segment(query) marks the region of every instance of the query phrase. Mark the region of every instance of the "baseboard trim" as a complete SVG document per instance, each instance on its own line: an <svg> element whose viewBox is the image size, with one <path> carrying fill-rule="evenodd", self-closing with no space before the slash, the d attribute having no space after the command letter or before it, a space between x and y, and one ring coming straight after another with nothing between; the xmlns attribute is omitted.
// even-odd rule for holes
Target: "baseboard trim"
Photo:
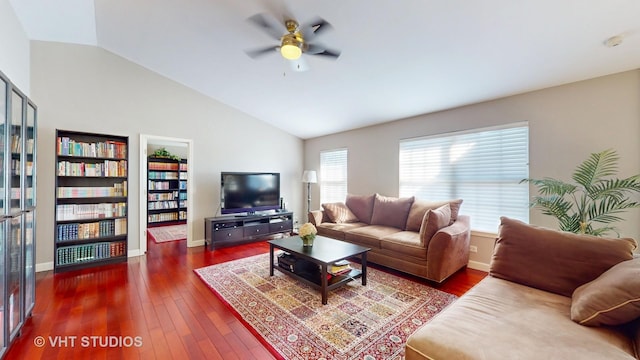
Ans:
<svg viewBox="0 0 640 360"><path fill-rule="evenodd" d="M47 263L42 263L36 264L35 269L36 272L40 272L49 271L54 269L54 263L52 262L45 262Z"/></svg>
<svg viewBox="0 0 640 360"><path fill-rule="evenodd" d="M468 264L468 267L472 269L479 270L487 272L489 271L489 264L484 263L470 260Z"/></svg>
<svg viewBox="0 0 640 360"><path fill-rule="evenodd" d="M189 247L193 247L204 246L205 244L205 239L200 239L202 240L195 240L189 243L188 241L187 245Z"/></svg>

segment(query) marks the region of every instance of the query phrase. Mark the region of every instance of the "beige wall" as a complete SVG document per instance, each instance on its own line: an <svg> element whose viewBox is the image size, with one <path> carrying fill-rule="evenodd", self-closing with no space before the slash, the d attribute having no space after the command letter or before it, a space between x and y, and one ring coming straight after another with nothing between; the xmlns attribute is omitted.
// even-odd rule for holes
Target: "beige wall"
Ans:
<svg viewBox="0 0 640 360"><path fill-rule="evenodd" d="M100 48L89 46L33 41L31 49L32 63L31 71L32 97L39 107L38 146L38 190L37 263L42 268L53 261L55 160L54 153L55 129L83 131L129 136L129 249L131 253L138 249L139 235L139 139L140 134L193 140L194 150L190 164L193 174L191 193L194 206L189 210L193 220L194 238L199 241L204 238L204 218L215 215L218 210L221 171L280 171L282 195L290 208L298 214L303 210L303 192L301 179L303 142L298 138L172 81Z"/></svg>
<svg viewBox="0 0 640 360"><path fill-rule="evenodd" d="M572 170L591 153L608 148L616 148L622 159L620 170L623 177L640 172L640 71L635 70L459 108L312 139L305 141L305 169L319 169L319 151L344 147L348 147L348 186L350 192L361 194L378 193L393 196L398 195L398 141L402 139L523 121L528 121L530 128L530 176L538 178L548 176L569 180ZM472 254L471 260L480 267L489 263L494 237L476 234L472 239L472 245L478 246L478 254ZM622 235L640 238L640 212L637 208L628 214L628 221L620 225ZM536 210L531 210L530 222L556 228L553 218L542 215ZM313 207L319 208L318 186L313 186Z"/></svg>
<svg viewBox="0 0 640 360"><path fill-rule="evenodd" d="M10 0L0 0L0 70L25 94L30 95L29 68L30 51L29 41L9 1Z"/></svg>

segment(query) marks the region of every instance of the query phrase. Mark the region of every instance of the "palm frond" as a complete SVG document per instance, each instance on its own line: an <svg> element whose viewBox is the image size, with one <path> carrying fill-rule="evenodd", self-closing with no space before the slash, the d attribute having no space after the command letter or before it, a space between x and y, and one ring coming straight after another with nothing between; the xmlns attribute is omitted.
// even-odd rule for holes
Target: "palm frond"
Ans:
<svg viewBox="0 0 640 360"><path fill-rule="evenodd" d="M640 178L637 176L633 176L625 179L609 179L600 181L592 186L589 190L589 196L593 199L610 196L622 200L626 198L631 194L636 192L640 192Z"/></svg>
<svg viewBox="0 0 640 360"><path fill-rule="evenodd" d="M598 153L592 153L588 159L578 166L572 176L573 180L584 187L587 191L596 182L597 182L608 176L616 175L617 171L619 157L615 151L611 149L608 149Z"/></svg>
<svg viewBox="0 0 640 360"><path fill-rule="evenodd" d="M561 196L575 192L577 189L576 185L569 184L562 181L550 178L546 178L542 179L524 179L519 182L521 183L526 182L530 183L534 185L538 188L539 193L544 196L556 195Z"/></svg>

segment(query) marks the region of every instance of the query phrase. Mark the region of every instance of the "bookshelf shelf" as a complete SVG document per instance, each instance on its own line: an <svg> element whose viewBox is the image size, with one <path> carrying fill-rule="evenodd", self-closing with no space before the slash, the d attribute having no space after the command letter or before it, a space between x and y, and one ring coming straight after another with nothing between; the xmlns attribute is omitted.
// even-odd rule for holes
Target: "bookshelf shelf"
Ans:
<svg viewBox="0 0 640 360"><path fill-rule="evenodd" d="M57 169L55 203L55 271L60 272L113 263L127 261L128 237L127 233L128 217L128 137L121 136L62 130L56 130L56 159Z"/></svg>
<svg viewBox="0 0 640 360"><path fill-rule="evenodd" d="M186 223L186 176L187 164L186 160L178 160L167 158L161 158L150 156L148 159L148 170L147 177L148 181L147 192L147 203L148 225L149 227L173 224L179 224Z"/></svg>

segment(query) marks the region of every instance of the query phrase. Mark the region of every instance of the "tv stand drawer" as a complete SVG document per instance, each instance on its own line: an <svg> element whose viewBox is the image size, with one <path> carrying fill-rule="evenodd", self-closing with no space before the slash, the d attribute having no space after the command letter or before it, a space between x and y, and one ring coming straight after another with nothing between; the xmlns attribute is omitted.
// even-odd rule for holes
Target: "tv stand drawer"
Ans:
<svg viewBox="0 0 640 360"><path fill-rule="evenodd" d="M214 231L213 240L217 242L218 241L223 241L242 240L244 235L243 232L243 228L238 227L236 228L219 228Z"/></svg>
<svg viewBox="0 0 640 360"><path fill-rule="evenodd" d="M282 221L269 224L271 234L272 233L283 232L292 231L293 227L292 226L292 221L290 220L285 220L287 221Z"/></svg>
<svg viewBox="0 0 640 360"><path fill-rule="evenodd" d="M244 236L247 237L251 237L268 234L269 232L269 224L258 224L256 225L245 226L244 229Z"/></svg>

